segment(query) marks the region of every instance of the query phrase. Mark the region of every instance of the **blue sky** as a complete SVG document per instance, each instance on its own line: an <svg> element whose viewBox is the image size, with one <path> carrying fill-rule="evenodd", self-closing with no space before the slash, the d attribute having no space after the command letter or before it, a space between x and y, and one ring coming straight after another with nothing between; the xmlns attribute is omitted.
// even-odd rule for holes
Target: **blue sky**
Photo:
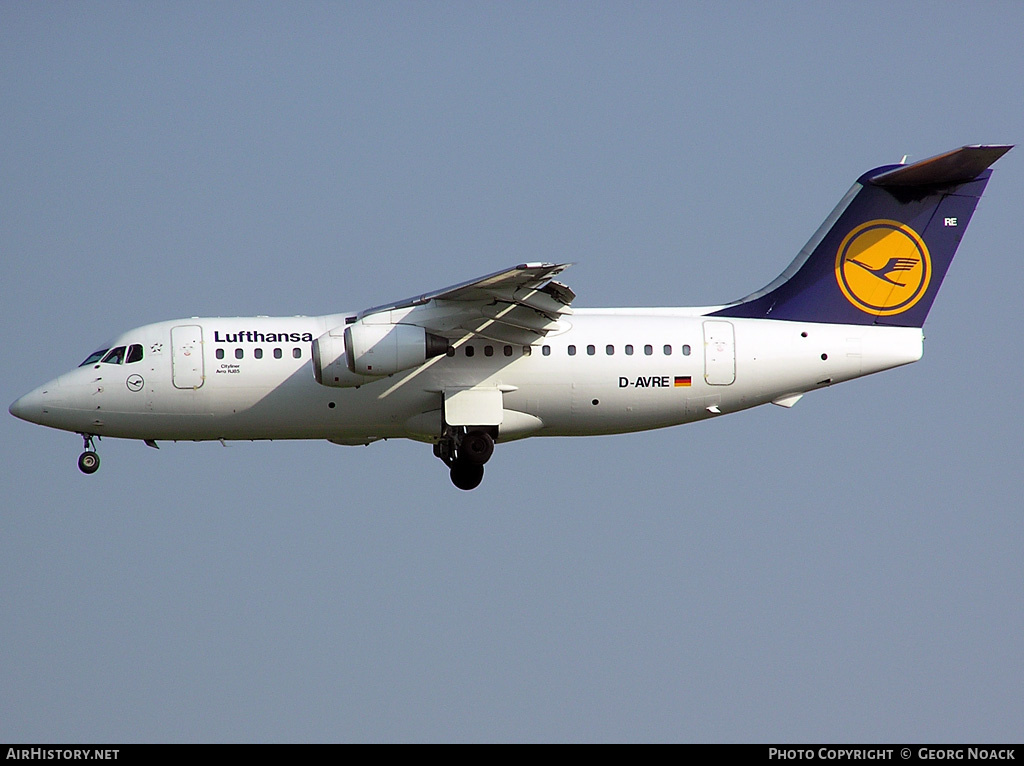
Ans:
<svg viewBox="0 0 1024 766"><path fill-rule="evenodd" d="M528 440L499 447L480 490L458 493L426 446L400 441L349 449L323 443L164 444L158 452L132 442L103 441L101 472L86 478L75 467L80 438L0 417L0 739L10 741L394 741L399 740L1020 741L1022 731L1021 448L1021 336L1018 327L1023 166L1019 148L1001 160L930 315L921 363L807 396L792 410L769 407L691 426L612 438ZM564 276L582 306L707 305L741 297L775 278L863 170L972 143L1019 143L1024 125L1020 3L443 3L181 3L0 4L0 334L6 403L72 366L110 336L150 321L197 315L312 314L357 310L527 261L575 261Z"/></svg>

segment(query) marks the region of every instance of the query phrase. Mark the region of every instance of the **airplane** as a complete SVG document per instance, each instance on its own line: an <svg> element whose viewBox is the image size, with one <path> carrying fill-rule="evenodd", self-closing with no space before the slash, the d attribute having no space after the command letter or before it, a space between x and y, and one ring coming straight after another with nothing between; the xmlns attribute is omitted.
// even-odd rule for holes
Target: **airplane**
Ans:
<svg viewBox="0 0 1024 766"><path fill-rule="evenodd" d="M970 145L914 163L881 166L861 175L789 267L768 286L730 304L687 308L573 308L574 291L554 279L572 263L526 263L459 284L360 311L308 317L189 318L150 324L124 333L90 354L79 366L17 399L8 410L22 420L80 434L85 443L78 468L88 475L99 469L96 437L135 439L155 448L158 441L321 439L341 445L364 445L388 438L407 438L431 444L459 490L476 489L497 444L534 436L578 436L635 432L704 420L769 403L789 408L808 392L916 361L923 355L923 323L991 174L990 166L1013 145Z"/></svg>

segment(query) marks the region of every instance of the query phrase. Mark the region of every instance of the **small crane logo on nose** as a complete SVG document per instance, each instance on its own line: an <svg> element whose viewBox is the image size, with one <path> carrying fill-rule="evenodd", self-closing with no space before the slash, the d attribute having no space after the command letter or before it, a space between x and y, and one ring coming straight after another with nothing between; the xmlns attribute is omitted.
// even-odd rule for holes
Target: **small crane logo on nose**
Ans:
<svg viewBox="0 0 1024 766"><path fill-rule="evenodd" d="M136 392L140 391L144 386L144 380L142 376L137 374L133 374L127 378L126 383L127 388L131 391Z"/></svg>

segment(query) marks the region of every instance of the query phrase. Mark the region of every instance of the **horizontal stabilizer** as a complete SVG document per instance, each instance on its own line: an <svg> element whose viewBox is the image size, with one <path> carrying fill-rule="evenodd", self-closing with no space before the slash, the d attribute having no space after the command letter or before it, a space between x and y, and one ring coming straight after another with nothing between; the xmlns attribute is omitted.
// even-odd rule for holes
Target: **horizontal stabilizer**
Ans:
<svg viewBox="0 0 1024 766"><path fill-rule="evenodd" d="M883 172L875 176L865 179L874 185L886 187L943 186L965 183L974 179L1012 148L1012 145L974 145L959 148L924 160Z"/></svg>

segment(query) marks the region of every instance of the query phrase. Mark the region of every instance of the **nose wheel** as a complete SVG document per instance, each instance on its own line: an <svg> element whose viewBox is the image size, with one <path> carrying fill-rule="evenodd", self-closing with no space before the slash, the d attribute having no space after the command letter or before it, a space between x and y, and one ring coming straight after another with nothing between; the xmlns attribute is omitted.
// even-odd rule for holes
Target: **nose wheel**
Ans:
<svg viewBox="0 0 1024 766"><path fill-rule="evenodd" d="M86 474L90 474L94 473L98 470L100 462L98 454L93 451L85 451L80 456L78 460L78 466L81 471Z"/></svg>
<svg viewBox="0 0 1024 766"><path fill-rule="evenodd" d="M93 435L87 434L82 434L84 442L85 451L79 456L78 462L78 466L81 472L85 474L90 474L94 473L98 470L100 463L100 459L98 454L95 449Z"/></svg>

